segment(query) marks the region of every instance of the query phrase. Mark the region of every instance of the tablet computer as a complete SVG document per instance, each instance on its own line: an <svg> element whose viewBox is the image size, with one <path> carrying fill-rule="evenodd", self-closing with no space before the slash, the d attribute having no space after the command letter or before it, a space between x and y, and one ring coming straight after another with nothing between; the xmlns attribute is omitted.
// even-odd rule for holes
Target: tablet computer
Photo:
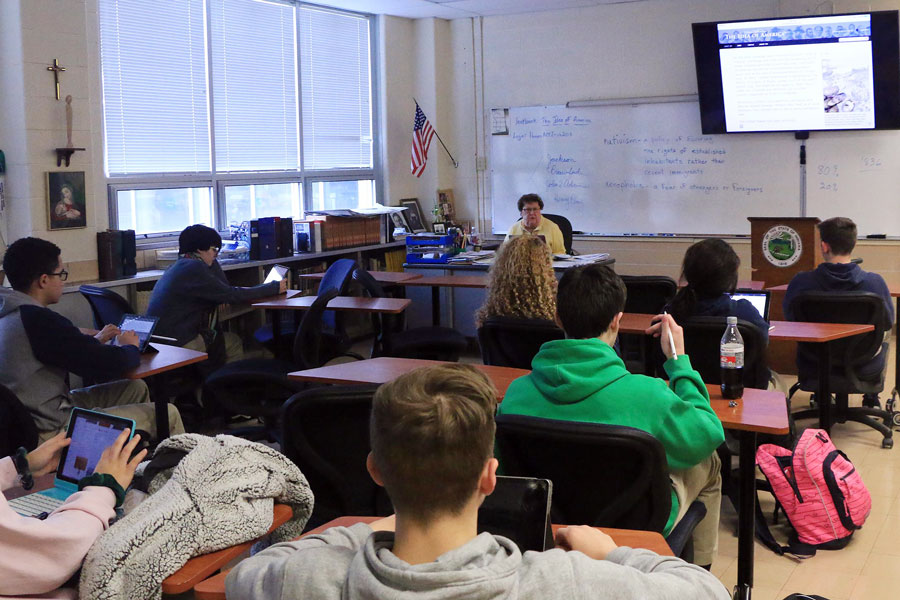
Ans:
<svg viewBox="0 0 900 600"><path fill-rule="evenodd" d="M265 279L263 283L278 282L284 279L288 272L289 272L289 268L285 266L276 264L272 268Z"/></svg>
<svg viewBox="0 0 900 600"><path fill-rule="evenodd" d="M131 314L124 314L119 326L120 331L134 331L137 335L139 339L138 349L142 352L155 351L149 345L150 339L154 331L159 320L159 317L142 316Z"/></svg>
<svg viewBox="0 0 900 600"><path fill-rule="evenodd" d="M130 419L75 407L71 412L66 436L71 439L70 445L63 449L59 459L53 487L12 500L8 504L22 516L34 516L51 512L78 490L78 483L81 478L92 474L104 450L113 443L121 432L126 428L130 429L133 437L135 422Z"/></svg>

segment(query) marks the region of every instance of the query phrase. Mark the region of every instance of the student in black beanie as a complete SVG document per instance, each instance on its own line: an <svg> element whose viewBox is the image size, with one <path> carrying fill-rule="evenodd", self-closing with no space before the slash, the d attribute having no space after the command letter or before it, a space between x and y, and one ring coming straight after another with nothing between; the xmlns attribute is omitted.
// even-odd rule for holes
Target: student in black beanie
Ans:
<svg viewBox="0 0 900 600"><path fill-rule="evenodd" d="M242 343L238 335L217 330L217 307L222 304L244 303L259 298L286 292L286 280L246 288L230 286L216 258L223 243L217 230L198 224L185 228L179 236L179 259L168 268L153 290L147 312L149 316L160 317L156 332L161 335L175 338L180 346L210 353L211 359L218 362L229 362L242 357Z"/></svg>

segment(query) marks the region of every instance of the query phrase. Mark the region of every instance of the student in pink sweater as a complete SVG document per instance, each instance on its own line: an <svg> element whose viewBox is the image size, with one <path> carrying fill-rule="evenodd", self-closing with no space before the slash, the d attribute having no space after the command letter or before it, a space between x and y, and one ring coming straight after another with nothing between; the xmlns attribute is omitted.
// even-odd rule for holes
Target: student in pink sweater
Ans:
<svg viewBox="0 0 900 600"><path fill-rule="evenodd" d="M126 428L111 446L104 451L96 466L95 473L111 475L114 480L102 485L88 485L70 497L44 520L20 516L8 504L4 496L0 493L0 596L43 594L42 598L77 598L76 590L57 589L69 580L78 569L93 542L108 526L115 513L117 493L123 496L132 479L135 469L148 451L143 450L129 460L140 439L139 434L127 442L129 432ZM52 472L58 463L61 451L71 442L62 432L44 443L26 456L30 470L35 477ZM0 458L0 489L5 490L17 485L19 477L12 458Z"/></svg>

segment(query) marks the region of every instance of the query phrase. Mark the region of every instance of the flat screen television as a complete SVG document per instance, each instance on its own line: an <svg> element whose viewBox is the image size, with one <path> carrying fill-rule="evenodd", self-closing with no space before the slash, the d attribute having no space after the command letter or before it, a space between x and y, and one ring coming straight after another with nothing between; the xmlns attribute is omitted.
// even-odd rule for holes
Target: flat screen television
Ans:
<svg viewBox="0 0 900 600"><path fill-rule="evenodd" d="M900 129L900 36L898 32L898 11L877 11L857 14L824 15L744 21L696 23L692 25L702 127L703 134L788 131Z"/></svg>

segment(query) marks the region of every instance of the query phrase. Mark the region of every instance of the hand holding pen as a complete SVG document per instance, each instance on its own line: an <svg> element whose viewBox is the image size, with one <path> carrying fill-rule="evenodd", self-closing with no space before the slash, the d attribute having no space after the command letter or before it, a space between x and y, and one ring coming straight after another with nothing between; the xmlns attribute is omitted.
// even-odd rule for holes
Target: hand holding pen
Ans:
<svg viewBox="0 0 900 600"><path fill-rule="evenodd" d="M671 357L677 359L678 354L684 354L683 328L677 324L672 316L664 312L653 317L651 326L644 332L648 335L659 337L662 351L667 358Z"/></svg>

